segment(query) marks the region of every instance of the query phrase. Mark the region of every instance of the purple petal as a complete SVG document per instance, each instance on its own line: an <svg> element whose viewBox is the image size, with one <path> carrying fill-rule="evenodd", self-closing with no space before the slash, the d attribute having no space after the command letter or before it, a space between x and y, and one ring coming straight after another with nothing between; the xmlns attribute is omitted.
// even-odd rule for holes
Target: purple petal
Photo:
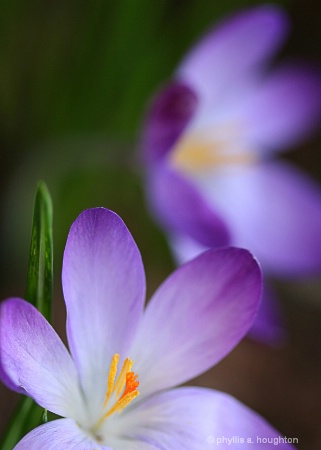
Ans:
<svg viewBox="0 0 321 450"><path fill-rule="evenodd" d="M79 428L73 420L67 419L59 419L45 424L33 430L24 437L14 448L14 450L77 450L113 450L110 446L102 446L93 440Z"/></svg>
<svg viewBox="0 0 321 450"><path fill-rule="evenodd" d="M24 394L26 393L24 389L14 382L8 375L5 370L4 366L5 362L3 359L2 350L4 335L2 329L3 331L3 321L5 320L3 315L5 310L4 309L5 300L0 305L0 379L2 382L4 384L10 389L19 393Z"/></svg>
<svg viewBox="0 0 321 450"><path fill-rule="evenodd" d="M120 218L114 213L101 207L84 211L72 225L65 248L62 278L64 292L68 315L68 338L71 351L79 370L84 391L90 398L90 406L97 411L104 397L111 358L117 352L123 360L128 356L127 351L140 319L144 302L145 290L145 278L141 257L133 238Z"/></svg>
<svg viewBox="0 0 321 450"><path fill-rule="evenodd" d="M149 177L149 183L147 189L147 194L149 198L150 207L158 221L163 226L171 233L184 233L193 238L202 245L209 247L226 246L229 242L229 232L224 222L207 204L198 192L187 179L163 165L159 165L158 167L150 170Z"/></svg>
<svg viewBox="0 0 321 450"><path fill-rule="evenodd" d="M197 105L197 99L193 91L186 85L177 81L170 84L160 91L153 100L149 109L144 129L142 143L144 163L151 163L160 160L168 153L179 137L192 117Z"/></svg>
<svg viewBox="0 0 321 450"><path fill-rule="evenodd" d="M255 340L269 345L276 346L282 345L285 339L285 333L283 319L276 299L265 286L264 289L258 311L252 326L247 336ZM174 253L174 257L178 264L181 264L190 260L208 249L198 244L198 242L184 235L175 235L171 240L171 247Z"/></svg>
<svg viewBox="0 0 321 450"><path fill-rule="evenodd" d="M229 18L207 35L190 53L179 68L178 77L189 85L203 98L209 98L213 101L232 84L238 84L240 78L263 62L275 52L283 41L288 27L286 18L282 11L272 5L266 5L244 11Z"/></svg>
<svg viewBox="0 0 321 450"><path fill-rule="evenodd" d="M280 309L276 296L270 287L265 282L261 300L255 320L248 334L248 337L263 343L274 346L279 346L284 344L286 337L284 318ZM198 242L184 235L176 235L171 240L171 247L174 253L176 261L180 264L190 260L205 251L207 248L200 246Z"/></svg>
<svg viewBox="0 0 321 450"><path fill-rule="evenodd" d="M138 334L138 338L132 351L135 369L139 376L141 394L143 395L182 383L204 372L220 360L237 344L247 331L253 320L257 309L261 290L261 274L257 263L246 250L227 248L226 249L210 250L176 270L157 290L148 306Z"/></svg>
<svg viewBox="0 0 321 450"><path fill-rule="evenodd" d="M270 287L268 287L264 284L262 299L258 311L258 313L250 330L248 336L253 339L273 346L283 345L286 339L286 335L284 319L281 312L280 307L275 296Z"/></svg>
<svg viewBox="0 0 321 450"><path fill-rule="evenodd" d="M251 142L253 146L264 151L273 150L294 145L316 127L320 119L321 113L321 78L317 74L302 67L285 67L271 73L256 91L244 112L244 117L247 133L246 138Z"/></svg>
<svg viewBox="0 0 321 450"><path fill-rule="evenodd" d="M214 178L203 179L199 186L205 198L224 218L230 227L233 245L249 248L269 273L281 276L294 276L318 273L321 268L321 249L320 245L321 233L321 191L319 187L300 172L289 165L279 162L265 162L264 164L235 168L228 168L224 171L217 172Z"/></svg>
<svg viewBox="0 0 321 450"><path fill-rule="evenodd" d="M56 333L35 307L21 299L13 298L5 301L1 304L0 315L0 356L2 368L13 385L18 386L28 395L35 399L38 404L59 415L79 417L78 410L83 410L83 404L80 395L77 372L73 362L66 348Z"/></svg>
<svg viewBox="0 0 321 450"><path fill-rule="evenodd" d="M295 449L291 444L282 443L280 434L259 415L245 406L229 395L211 389L184 387L160 393L146 399L126 414L121 419L124 423L125 435L128 439L149 444L151 449L197 450L218 447L223 450L251 448L264 450L269 447L267 443L259 442L260 438L270 439L270 449L278 439L278 448L285 450Z"/></svg>

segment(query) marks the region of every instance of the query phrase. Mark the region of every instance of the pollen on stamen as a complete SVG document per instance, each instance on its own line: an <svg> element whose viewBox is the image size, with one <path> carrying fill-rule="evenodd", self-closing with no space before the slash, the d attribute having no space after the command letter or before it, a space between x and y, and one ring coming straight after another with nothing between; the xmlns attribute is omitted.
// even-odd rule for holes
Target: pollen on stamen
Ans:
<svg viewBox="0 0 321 450"><path fill-rule="evenodd" d="M114 393L115 391L117 395L120 395L123 388L126 382L126 375L131 369L134 363L128 358L126 358L124 362L120 373L117 380L114 389Z"/></svg>
<svg viewBox="0 0 321 450"><path fill-rule="evenodd" d="M137 391L138 385L139 387L138 375L133 372L128 372L126 375L126 385L122 395L119 398L114 405L104 416L106 418L112 414L117 411L120 412L127 406L128 406L131 401L139 395L139 392Z"/></svg>
<svg viewBox="0 0 321 450"><path fill-rule="evenodd" d="M117 372L118 365L120 356L119 354L115 354L112 358L112 359L109 372L107 386L107 390L104 403L104 408L106 406L111 395L114 389L115 380Z"/></svg>
<svg viewBox="0 0 321 450"><path fill-rule="evenodd" d="M120 413L135 398L140 394L137 390L139 385L138 376L131 369L134 363L128 358L126 358L117 379L116 378L119 360L120 358L119 354L115 354L112 358L107 383L107 390L103 406L104 410L110 400L114 399L115 403L102 415L95 428L98 429L104 422L107 418L117 411Z"/></svg>

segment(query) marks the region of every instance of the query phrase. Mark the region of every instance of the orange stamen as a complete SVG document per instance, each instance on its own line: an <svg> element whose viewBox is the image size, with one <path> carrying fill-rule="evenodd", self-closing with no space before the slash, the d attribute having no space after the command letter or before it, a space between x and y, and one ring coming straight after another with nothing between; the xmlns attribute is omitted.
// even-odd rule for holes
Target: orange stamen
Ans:
<svg viewBox="0 0 321 450"><path fill-rule="evenodd" d="M139 386L138 375L133 372L128 372L126 375L126 385L123 393L119 400L120 400L130 393L137 390L138 386Z"/></svg>

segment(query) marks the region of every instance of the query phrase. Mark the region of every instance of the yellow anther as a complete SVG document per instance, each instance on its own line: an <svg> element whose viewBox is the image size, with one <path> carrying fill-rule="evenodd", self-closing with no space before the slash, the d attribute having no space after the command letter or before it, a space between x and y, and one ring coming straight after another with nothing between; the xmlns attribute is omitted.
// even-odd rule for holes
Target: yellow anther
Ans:
<svg viewBox="0 0 321 450"><path fill-rule="evenodd" d="M116 377L119 360L120 356L119 354L115 354L112 358L112 359L109 372L107 386L107 390L104 403L104 408L106 406L110 397L114 390L115 379Z"/></svg>

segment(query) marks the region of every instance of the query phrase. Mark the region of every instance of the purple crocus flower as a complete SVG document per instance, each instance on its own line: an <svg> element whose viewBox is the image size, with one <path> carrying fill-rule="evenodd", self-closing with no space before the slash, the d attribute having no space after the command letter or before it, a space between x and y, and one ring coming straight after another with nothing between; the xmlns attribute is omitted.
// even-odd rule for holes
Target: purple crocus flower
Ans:
<svg viewBox="0 0 321 450"><path fill-rule="evenodd" d="M227 394L204 388L192 387L172 388L207 370L227 354L239 341L250 326L256 311L261 289L261 274L257 263L246 250L228 248L208 251L178 269L159 287L144 312L145 280L141 257L133 239L123 222L116 214L103 208L84 211L71 227L64 255L62 280L67 312L67 333L70 353L44 317L30 304L20 298L11 298L4 301L0 309L0 344L1 378L8 387L32 397L39 405L65 418L47 423L33 430L16 445L15 450L77 450L150 450L154 449L197 450L212 447L218 437L240 436L257 442L257 437L278 438L278 434L258 415ZM290 449L291 445L284 443L279 448ZM254 448L265 448L263 443L257 443ZM219 448L229 448L227 442Z"/></svg>
<svg viewBox="0 0 321 450"><path fill-rule="evenodd" d="M179 67L172 82L157 95L152 103L143 134L143 158L147 168L147 193L151 209L159 222L168 232L175 255L181 263L210 247L233 245L249 248L261 262L265 275L281 277L303 276L321 271L321 191L313 182L286 162L276 161L272 158L278 151L289 148L307 135L316 124L320 116L321 96L320 78L312 71L300 65L289 64L266 70L270 58L279 48L287 34L288 24L285 16L276 6L266 5L242 12L228 19L211 32L188 54ZM273 338L273 327L278 325L274 306L266 301L260 322L262 326L258 331L262 338Z"/></svg>

